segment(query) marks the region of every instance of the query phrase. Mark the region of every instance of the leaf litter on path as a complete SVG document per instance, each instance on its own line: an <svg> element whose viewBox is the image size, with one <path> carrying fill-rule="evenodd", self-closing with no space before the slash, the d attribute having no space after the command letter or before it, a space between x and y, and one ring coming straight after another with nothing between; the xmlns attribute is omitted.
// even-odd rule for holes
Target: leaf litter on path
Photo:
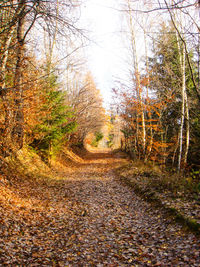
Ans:
<svg viewBox="0 0 200 267"><path fill-rule="evenodd" d="M43 185L29 182L21 182L20 186L2 188L4 193L0 200L0 266L108 266L200 266L200 240L192 233L184 232L180 225L173 223L172 219L165 216L164 211L156 209L136 195L132 189L119 182L115 176L113 170L123 160L112 155L93 154L86 157L85 163L81 164L68 173L66 171L62 181L52 184L44 183ZM16 194L15 199L11 194ZM7 195L8 201L4 201Z"/></svg>

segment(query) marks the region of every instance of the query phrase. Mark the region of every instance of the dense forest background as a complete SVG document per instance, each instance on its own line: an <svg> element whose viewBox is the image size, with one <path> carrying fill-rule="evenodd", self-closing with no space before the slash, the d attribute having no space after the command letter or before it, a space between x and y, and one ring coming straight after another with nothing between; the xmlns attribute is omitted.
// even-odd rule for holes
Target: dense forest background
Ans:
<svg viewBox="0 0 200 267"><path fill-rule="evenodd" d="M124 29L126 39L126 43L129 54L128 68L126 79L119 79L116 86L113 90L115 97L116 109L123 119L123 129L124 137L123 148L131 154L133 158L156 162L162 166L167 166L171 169L184 170L199 169L200 147L199 130L199 102L200 98L199 81L199 24L198 3L194 1L158 1L160 5L156 6L153 3L128 1L122 5L122 10L127 13L125 15L126 21ZM159 13L153 14L159 10Z"/></svg>
<svg viewBox="0 0 200 267"><path fill-rule="evenodd" d="M79 145L83 144L85 137L92 132L97 136L105 123L110 123L113 127L115 118L120 118L120 126L124 136L121 140L122 149L130 153L132 157L146 161L152 161L162 166L171 166L178 170L199 170L200 134L200 104L199 77L200 73L199 60L199 26L198 1L160 1L156 4L149 1L119 1L119 10L122 14L122 37L126 39L127 54L126 81L119 78L113 90L114 100L111 113L107 116L102 104L103 100L91 73L87 68L82 51L88 40L85 31L80 29L78 21L82 3L78 1L71 1L57 0L53 1L11 0L2 0L0 6L1 11L0 18L0 85L1 89L0 140L0 150L2 158L11 156L24 146L28 146L41 156L44 161L49 162L64 146ZM114 129L108 135L108 146L112 143ZM141 54L141 31L143 53ZM159 18L159 23L156 19L155 13Z"/></svg>
<svg viewBox="0 0 200 267"><path fill-rule="evenodd" d="M1 23L0 42L1 59L0 63L1 107L1 135L0 139L1 155L3 157L11 156L24 146L28 146L33 149L47 162L65 145L74 144L81 144L88 132L97 130L101 127L105 120L105 112L102 106L102 99L99 90L97 89L92 76L83 66L81 56L78 56L79 50L83 45L80 39L85 37L82 31L76 26L78 10L80 9L80 3L77 1L23 1L2 1L0 5L1 12L0 19ZM64 54L61 60L59 60L59 53Z"/></svg>

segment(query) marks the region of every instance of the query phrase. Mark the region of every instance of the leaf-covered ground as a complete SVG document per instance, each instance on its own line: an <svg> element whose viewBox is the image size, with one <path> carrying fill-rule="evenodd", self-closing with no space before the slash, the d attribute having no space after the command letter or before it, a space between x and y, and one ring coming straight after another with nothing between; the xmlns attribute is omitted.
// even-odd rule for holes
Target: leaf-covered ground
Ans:
<svg viewBox="0 0 200 267"><path fill-rule="evenodd" d="M134 188L136 192L148 201L153 202L169 211L169 213L173 214L177 219L181 220L183 224L187 225L191 230L194 230L200 234L200 192L196 189L197 182L190 180L190 185L188 182L189 178L163 171L156 166L149 165L148 163L145 164L141 161L132 161L131 163L125 164L116 170L116 172L122 181Z"/></svg>
<svg viewBox="0 0 200 267"><path fill-rule="evenodd" d="M157 210L150 204L144 201L134 193L132 189L119 182L115 175L113 169L121 164L123 160L116 155L106 154L88 154L84 162L71 166L70 168L60 167L61 180L56 179L49 182L42 180L26 179L9 182L1 179L0 214L0 266L111 266L200 266L200 240L194 234L184 232L180 225L176 224L161 210Z"/></svg>

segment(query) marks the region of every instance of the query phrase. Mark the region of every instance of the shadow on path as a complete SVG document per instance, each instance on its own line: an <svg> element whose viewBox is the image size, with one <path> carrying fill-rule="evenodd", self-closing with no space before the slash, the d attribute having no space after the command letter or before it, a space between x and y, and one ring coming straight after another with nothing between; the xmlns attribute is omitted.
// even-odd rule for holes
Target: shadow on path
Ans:
<svg viewBox="0 0 200 267"><path fill-rule="evenodd" d="M185 233L178 224L172 223L171 219L164 216L163 212L156 209L136 195L131 188L120 183L115 176L113 169L125 161L120 154L106 153L87 153L84 158L85 163L70 167L70 172L60 170L64 176L62 180L51 184L38 185L30 194L27 187L26 195L34 204L30 210L24 209L17 213L10 214L1 221L0 250L0 262L1 266L68 266L99 266L180 266L200 266L200 242L192 233Z"/></svg>

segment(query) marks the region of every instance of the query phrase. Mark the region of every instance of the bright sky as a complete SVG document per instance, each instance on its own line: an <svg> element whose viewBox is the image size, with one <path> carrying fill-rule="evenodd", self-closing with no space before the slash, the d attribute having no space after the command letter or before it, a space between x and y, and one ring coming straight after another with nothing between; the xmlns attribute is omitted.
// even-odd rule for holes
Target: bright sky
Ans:
<svg viewBox="0 0 200 267"><path fill-rule="evenodd" d="M120 66L122 65L122 58L120 52L122 48L122 44L120 41L120 37L118 33L121 26L120 17L120 13L110 7L115 7L117 0L87 0L86 4L82 7L82 16L85 21L87 27L91 32L90 38L94 41L91 44L87 49L86 54L88 58L88 62L89 68L94 76L98 88L100 89L106 104L110 101L111 95L111 90L114 85L114 82L120 70Z"/></svg>
<svg viewBox="0 0 200 267"><path fill-rule="evenodd" d="M125 38L122 42L122 35L120 35L122 20L122 15L123 14L111 7L119 8L119 0L85 0L85 3L82 8L82 14L83 28L88 29L91 33L90 37L93 42L86 50L86 56L88 60L89 69L92 73L95 79L97 86L101 91L106 104L111 100L111 90L114 86L118 76L123 77L123 72L128 71L126 63L127 58L127 52L126 47L128 43ZM150 24L152 28L155 23L158 26L162 21L163 18L170 19L165 14L164 18L160 13L153 12L155 13L140 16L140 18L134 16L134 18L141 23L142 18L142 25L146 20L147 32ZM136 36L137 42L136 41L137 53L140 57L144 57L145 54L144 49L143 32L141 27ZM139 1L136 2L132 1L140 9L144 8L144 3ZM146 1L145 6L151 8L151 1ZM137 23L133 21L134 27L138 27ZM191 0L192 4L195 0ZM154 27L154 29L155 31L158 29Z"/></svg>

